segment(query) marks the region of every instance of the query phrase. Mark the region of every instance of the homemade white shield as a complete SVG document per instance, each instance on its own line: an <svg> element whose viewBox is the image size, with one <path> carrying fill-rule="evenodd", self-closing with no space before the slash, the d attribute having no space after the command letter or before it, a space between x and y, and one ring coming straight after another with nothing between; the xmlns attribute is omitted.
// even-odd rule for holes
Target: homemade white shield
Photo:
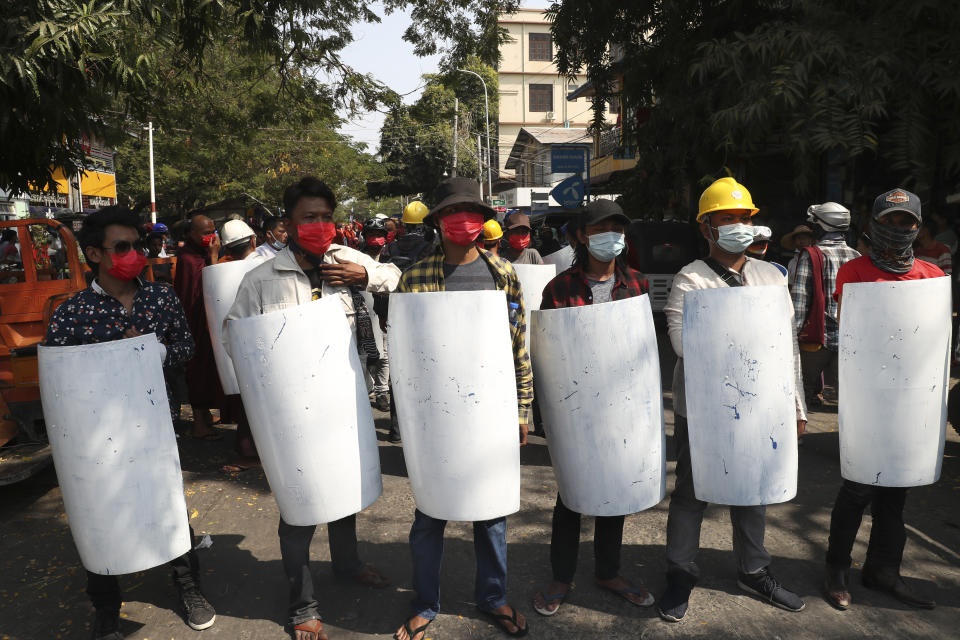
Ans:
<svg viewBox="0 0 960 640"><path fill-rule="evenodd" d="M283 519L289 524L302 526L331 522L363 510L378 498L382 490L376 432L355 342L338 295L262 315L231 321L230 344L242 398L263 466Z"/></svg>
<svg viewBox="0 0 960 640"><path fill-rule="evenodd" d="M234 302L241 282L246 273L263 262L255 260L240 260L206 266L202 271L202 282L206 317L213 347L215 360L224 395L236 395L240 393L232 361L224 348L221 337L223 321Z"/></svg>
<svg viewBox="0 0 960 640"><path fill-rule="evenodd" d="M70 526L84 568L101 575L127 574L156 567L186 553L191 546L177 445L165 388L159 342L153 333L140 337L90 345L37 348L42 405L57 474Z"/></svg>
<svg viewBox="0 0 960 640"><path fill-rule="evenodd" d="M568 245L553 253L543 257L544 262L547 264L556 264L557 274L569 268L572 264L574 257L574 249Z"/></svg>
<svg viewBox="0 0 960 640"><path fill-rule="evenodd" d="M932 484L940 478L945 437L951 327L951 290L949 277L913 281L846 284L842 290L839 346L839 425L841 472L845 479L869 485L904 487Z"/></svg>
<svg viewBox="0 0 960 640"><path fill-rule="evenodd" d="M686 293L683 316L683 342L686 400L690 450L696 497L707 502L741 506L779 503L792 499L796 493L798 461L796 427L795 380L791 306L786 287L778 286L721 287Z"/></svg>
<svg viewBox="0 0 960 640"><path fill-rule="evenodd" d="M550 454L564 504L577 513L596 516L625 515L647 509L663 500L665 488L665 458L660 368L655 328L648 295L608 303L534 312L532 330L534 378Z"/></svg>
<svg viewBox="0 0 960 640"><path fill-rule="evenodd" d="M390 301L390 371L407 469L418 509L434 518L459 521L482 521L504 516L520 510L520 474L517 396L507 303L503 291L392 294Z"/></svg>
<svg viewBox="0 0 960 640"><path fill-rule="evenodd" d="M557 266L552 264L534 265L513 264L513 266L519 278L523 295L525 311L525 320L527 329L526 344L529 353L531 345L530 331L531 325L531 313L540 309L544 287L557 275Z"/></svg>

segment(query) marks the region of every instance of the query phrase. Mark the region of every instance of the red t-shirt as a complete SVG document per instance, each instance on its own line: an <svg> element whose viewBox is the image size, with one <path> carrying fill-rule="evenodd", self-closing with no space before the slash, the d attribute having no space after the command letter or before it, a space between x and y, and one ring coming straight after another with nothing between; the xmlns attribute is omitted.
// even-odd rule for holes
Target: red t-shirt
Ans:
<svg viewBox="0 0 960 640"><path fill-rule="evenodd" d="M868 256L861 256L842 265L837 273L836 282L836 289L833 295L835 300L840 300L844 283L900 281L941 277L945 275L943 271L935 265L920 259L915 259L913 266L910 271L902 274L893 273L880 269L874 265Z"/></svg>

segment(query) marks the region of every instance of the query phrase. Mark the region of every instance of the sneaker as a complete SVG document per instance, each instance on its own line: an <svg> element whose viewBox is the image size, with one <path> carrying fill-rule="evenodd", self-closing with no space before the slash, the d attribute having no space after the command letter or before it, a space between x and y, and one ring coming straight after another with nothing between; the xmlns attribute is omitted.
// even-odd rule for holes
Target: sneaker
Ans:
<svg viewBox="0 0 960 640"><path fill-rule="evenodd" d="M93 640L123 640L123 636L119 631L119 610L96 609L91 636Z"/></svg>
<svg viewBox="0 0 960 640"><path fill-rule="evenodd" d="M691 577L668 574L667 587L658 603L658 613L663 620L670 622L680 622L687 612L689 598L696 581Z"/></svg>
<svg viewBox="0 0 960 640"><path fill-rule="evenodd" d="M743 590L755 594L773 605L788 611L799 612L805 608L805 604L798 596L781 585L772 575L766 567L758 572L751 574L739 573L737 585Z"/></svg>
<svg viewBox="0 0 960 640"><path fill-rule="evenodd" d="M381 394L377 396L376 395L375 406L376 409L382 412L389 413L390 409L390 397L386 394Z"/></svg>
<svg viewBox="0 0 960 640"><path fill-rule="evenodd" d="M214 624L216 616L215 610L202 594L199 588L195 585L180 588L180 598L186 613L187 622L190 627L195 630L203 630L209 628Z"/></svg>

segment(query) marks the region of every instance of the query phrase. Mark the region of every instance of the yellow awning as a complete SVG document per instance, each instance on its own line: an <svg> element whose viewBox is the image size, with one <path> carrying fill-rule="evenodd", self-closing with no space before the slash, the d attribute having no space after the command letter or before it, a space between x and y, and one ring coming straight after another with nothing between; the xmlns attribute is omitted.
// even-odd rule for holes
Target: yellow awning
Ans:
<svg viewBox="0 0 960 640"><path fill-rule="evenodd" d="M115 175L90 171L88 171L81 176L81 191L84 196L108 198L116 199L117 195Z"/></svg>

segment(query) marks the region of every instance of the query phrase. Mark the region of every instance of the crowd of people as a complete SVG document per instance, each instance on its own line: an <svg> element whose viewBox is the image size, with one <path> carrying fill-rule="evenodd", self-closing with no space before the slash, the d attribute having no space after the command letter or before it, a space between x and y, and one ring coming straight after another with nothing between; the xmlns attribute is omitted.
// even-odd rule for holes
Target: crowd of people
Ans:
<svg viewBox="0 0 960 640"><path fill-rule="evenodd" d="M533 372L525 338L524 297L514 264L542 264L528 216L514 213L499 224L474 180L452 177L441 184L430 208L417 201L405 207L400 220L378 215L362 223L336 224L337 195L319 179L306 176L284 191L285 218L267 218L259 234L244 220L229 220L219 228L206 215L193 216L179 247L173 286L141 279L147 258L165 256L167 228L154 224L144 242L137 216L117 206L87 216L78 239L95 276L89 287L58 307L49 326L46 345L90 344L155 333L164 347L163 368L172 376L182 367L193 413L192 437L207 440L224 437L214 425L214 410L238 424L236 471L257 464L257 452L239 395L223 398L203 296L204 268L224 261L251 260L258 263L245 276L223 326L225 346L232 322L334 296L340 300L367 372L371 404L392 415L391 439L398 442L402 432L390 387L387 321L392 293L504 290L516 385L519 447L526 444L533 417ZM799 438L805 430L808 410L823 402L824 385L836 384L839 316L845 286L853 283L905 281L939 277L950 269L950 238L922 218L919 197L901 188L877 196L866 231L870 250L863 256L847 244L850 210L837 203L814 204L807 210L807 222L782 238L783 246L797 253L787 267L766 261L771 230L752 224L757 210L745 185L724 177L708 187L700 198L697 222L710 254L687 265L677 274L665 309L670 341L678 357L672 385L677 458L675 487L670 497L666 547L667 589L658 597L620 571L624 516L597 516L594 543L596 585L640 607L656 605L663 621L683 620L701 573L696 562L705 502L696 496L689 433L700 426L687 410L689 397L700 391L686 388L684 370L704 366L701 354L684 351L685 297L698 290L744 286L788 289L794 315L794 397L788 398ZM862 582L916 608L934 608L934 601L911 588L899 575L905 542L903 511L907 489L844 481L833 507L823 581L824 598L839 610L851 606L849 575L852 548L866 507L872 505L873 524ZM574 262L544 287L542 310L602 304L646 294L645 278L626 263L626 231L631 220L614 201L598 199L587 204L564 230ZM764 545L765 505L730 506L732 542L740 588L779 608L797 613L805 602L771 573L771 557ZM440 610L440 570L446 521L416 510L410 533L414 596L409 616L396 631L397 640L422 640ZM510 636L527 635L530 622L507 598L507 518L473 522L477 567L476 606ZM288 622L295 640L325 640L320 603L309 568L310 545L316 525L293 525L279 519L279 546L290 591ZM544 617L556 614L573 588L582 517L557 495L550 544L551 580L534 596L533 609ZM376 589L390 583L382 571L359 558L355 514L328 524L333 571L338 576ZM190 627L200 630L215 624L215 609L201 592L197 554L191 551L170 563ZM94 638L116 640L121 594L117 577L88 573L88 591L96 611ZM582 340L605 340L583 326ZM381 347L373 337L377 327L384 334Z"/></svg>

